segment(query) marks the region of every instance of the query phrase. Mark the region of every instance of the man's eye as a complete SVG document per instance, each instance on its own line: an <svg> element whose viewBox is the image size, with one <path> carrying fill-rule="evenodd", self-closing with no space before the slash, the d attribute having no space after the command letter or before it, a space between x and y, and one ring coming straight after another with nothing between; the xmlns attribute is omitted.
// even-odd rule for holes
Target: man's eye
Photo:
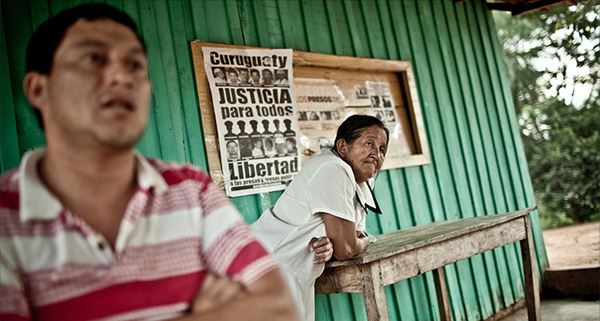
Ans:
<svg viewBox="0 0 600 321"><path fill-rule="evenodd" d="M103 56L97 53L89 53L84 56L84 61L94 63L101 63L104 61Z"/></svg>
<svg viewBox="0 0 600 321"><path fill-rule="evenodd" d="M141 66L141 64L137 62L133 61L135 62L129 62L128 65L129 69L132 70L136 70L140 68Z"/></svg>

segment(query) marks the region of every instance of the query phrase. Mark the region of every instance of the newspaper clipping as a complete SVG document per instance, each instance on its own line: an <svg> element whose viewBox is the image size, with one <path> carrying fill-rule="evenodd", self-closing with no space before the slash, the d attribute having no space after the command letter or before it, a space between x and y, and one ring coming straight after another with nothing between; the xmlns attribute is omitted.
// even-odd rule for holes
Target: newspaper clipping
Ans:
<svg viewBox="0 0 600 321"><path fill-rule="evenodd" d="M203 47L206 73L210 86L218 135L219 148L226 192L227 196L240 196L285 189L286 185L300 169L297 146L299 129L292 74L292 50L288 49L275 50L263 49L240 49Z"/></svg>
<svg viewBox="0 0 600 321"><path fill-rule="evenodd" d="M370 98L372 107L376 117L382 121L391 132L393 132L393 128L398 124L396 112L394 107L395 105L391 93L389 83L385 82L366 81L367 91Z"/></svg>
<svg viewBox="0 0 600 321"><path fill-rule="evenodd" d="M296 95L298 110L298 118L301 136L300 137L301 155L300 157L302 165L313 156L317 155L323 150L333 148L333 141L335 137L337 129L346 116L345 109L342 99L343 97L337 85L337 81L324 79L298 78L294 80L295 82Z"/></svg>

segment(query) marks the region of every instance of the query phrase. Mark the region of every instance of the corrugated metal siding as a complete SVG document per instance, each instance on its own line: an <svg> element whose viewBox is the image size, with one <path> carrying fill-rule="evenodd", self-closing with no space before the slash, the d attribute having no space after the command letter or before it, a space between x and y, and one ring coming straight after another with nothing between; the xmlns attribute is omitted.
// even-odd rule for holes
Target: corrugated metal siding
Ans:
<svg viewBox="0 0 600 321"><path fill-rule="evenodd" d="M380 174L375 188L384 216L368 215L367 229L376 234L436 221L502 213L530 206L535 203L497 38L491 17L483 1L472 0L455 5L452 0L302 1L222 1L110 0L106 2L128 12L138 23L147 43L153 89L152 108L148 129L138 148L144 155L182 162L190 162L206 169L207 165L189 44L192 39L241 45L280 48L340 55L412 61L432 159L431 165L389 170ZM34 28L49 16L67 7L88 1L2 1L1 78L1 144L0 165L3 172L16 166L23 151L42 144L44 140L21 89L26 43ZM481 320L524 297L519 246L509 245L448 266L446 272L454 320ZM431 272L385 288L391 320L439 320L433 280ZM362 294L317 295L317 320L366 320ZM266 206L276 201L281 192L232 199L250 223L254 221ZM539 263L548 265L536 212L533 217Z"/></svg>

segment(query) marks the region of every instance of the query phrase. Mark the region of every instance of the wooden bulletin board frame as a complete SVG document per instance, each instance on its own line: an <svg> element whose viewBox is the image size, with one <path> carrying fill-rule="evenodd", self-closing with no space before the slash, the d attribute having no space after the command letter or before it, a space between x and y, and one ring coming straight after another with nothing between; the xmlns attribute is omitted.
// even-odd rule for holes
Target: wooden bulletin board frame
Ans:
<svg viewBox="0 0 600 321"><path fill-rule="evenodd" d="M351 57L304 52L294 51L293 67L294 71L293 78L318 78L335 80L339 77L344 79L351 78L374 81L390 81L394 102L394 107L399 118L403 119L401 131L406 135L404 144L408 146L409 153L395 157L392 162L387 156L382 169L397 168L429 164L430 160L425 130L410 61L399 61ZM202 125L204 133L209 171L214 181L223 188L223 177L219 153L217 129L209 85L205 71L202 47L220 47L246 49L267 49L261 48L212 43L197 41L192 41L191 46ZM390 138L390 149L394 147Z"/></svg>

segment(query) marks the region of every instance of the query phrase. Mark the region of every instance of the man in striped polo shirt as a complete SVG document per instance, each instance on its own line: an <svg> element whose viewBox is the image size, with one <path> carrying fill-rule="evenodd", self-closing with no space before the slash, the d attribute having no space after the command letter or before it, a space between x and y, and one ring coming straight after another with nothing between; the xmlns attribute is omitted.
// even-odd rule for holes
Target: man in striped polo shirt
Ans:
<svg viewBox="0 0 600 321"><path fill-rule="evenodd" d="M146 126L151 92L145 46L131 18L121 11L105 5L89 4L64 11L41 25L32 36L27 51L27 74L24 80L24 89L30 103L41 118L47 147L25 154L19 168L2 176L0 182L0 319L5 320L81 320L102 319L123 320L156 319L207 320L297 320L293 302L275 261L258 242L227 197L217 188L206 173L196 168L144 158L133 151Z"/></svg>

